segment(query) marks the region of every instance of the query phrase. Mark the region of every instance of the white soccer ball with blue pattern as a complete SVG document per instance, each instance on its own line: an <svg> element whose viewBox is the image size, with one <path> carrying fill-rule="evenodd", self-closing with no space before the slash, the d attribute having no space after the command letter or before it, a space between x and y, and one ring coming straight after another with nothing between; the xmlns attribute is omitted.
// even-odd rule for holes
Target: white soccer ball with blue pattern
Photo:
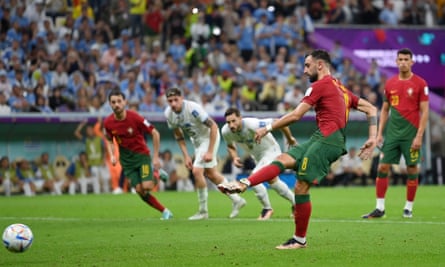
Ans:
<svg viewBox="0 0 445 267"><path fill-rule="evenodd" d="M8 226L4 231L2 237L4 245L9 251L19 253L24 252L31 247L33 240L33 234L31 230L28 226L23 224L18 223L14 224Z"/></svg>

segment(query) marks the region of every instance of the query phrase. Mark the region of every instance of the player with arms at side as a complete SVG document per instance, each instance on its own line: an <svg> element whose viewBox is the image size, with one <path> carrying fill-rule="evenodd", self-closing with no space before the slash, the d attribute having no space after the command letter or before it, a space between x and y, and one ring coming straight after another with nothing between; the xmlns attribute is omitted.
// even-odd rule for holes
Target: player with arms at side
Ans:
<svg viewBox="0 0 445 267"><path fill-rule="evenodd" d="M364 159L370 158L376 145L377 125L377 109L367 101L354 95L330 74L331 62L328 52L323 50L315 50L305 57L304 68L304 73L312 83L312 87L308 88L300 104L291 112L257 130L255 138L258 142L273 129L278 129L286 126L301 119L305 113L314 108L315 110L318 129L311 137L309 141L291 148L287 152L280 155L271 163L239 182L235 182L218 185L219 189L224 193L243 192L249 187L272 179L288 168L297 169L298 179L294 189L295 195L294 217L295 227L294 236L284 243L275 248L280 249L298 249L307 247L306 236L312 209L309 192L312 184L317 183L327 175L331 164L342 155L346 154L345 142L346 140L345 131L351 107L367 114L369 123L369 138L362 147L359 155Z"/></svg>
<svg viewBox="0 0 445 267"><path fill-rule="evenodd" d="M239 145L254 158L256 165L252 172L257 170L273 161L277 156L281 154L281 150L280 146L272 134L268 133L263 139L261 143L255 142L255 131L259 128L263 127L267 124L272 123L273 119L243 118L237 108L228 108L224 114L226 122L221 131L224 140L225 140L229 154L235 166L241 168L243 164L237 152L237 144ZM256 196L263 206L261 213L257 220L267 220L272 216L273 211L266 188L262 183L252 187ZM267 181L274 190L285 199L289 200L292 206L294 205L294 195L287 185L277 177ZM291 134L289 127L284 127L282 130L286 138L287 143L291 146L296 145L297 141Z"/></svg>
<svg viewBox="0 0 445 267"><path fill-rule="evenodd" d="M110 115L104 120L105 133L108 141L108 149L112 164L117 164L114 151L113 138L115 138L119 146L120 162L124 171L125 176L131 181L131 185L136 191L144 202L163 213L161 219L168 220L174 215L158 201L150 192L156 186L157 182L153 173L153 168L159 171L160 165L159 153L160 141L160 135L153 125L137 113L126 109L126 100L124 95L119 89L113 89L108 96L109 103L114 113ZM153 142L153 167L149 149L146 143L144 134L151 134Z"/></svg>
<svg viewBox="0 0 445 267"><path fill-rule="evenodd" d="M406 186L406 201L403 213L403 217L408 218L412 217L413 204L418 186L419 164L421 158L420 151L422 145L422 141L429 115L429 106L428 87L426 81L419 76L413 73L411 69L413 64L413 52L405 47L397 52L396 63L400 72L386 81L384 92L384 100L381 111L377 140L378 144L383 144L381 148L381 154L376 181L376 209L369 213L361 217L367 219L384 217L385 213L385 197L388 186L388 175L391 164L400 164L401 154L405 159L408 174ZM385 139L382 138L385 130Z"/></svg>
<svg viewBox="0 0 445 267"><path fill-rule="evenodd" d="M199 205L199 212L189 218L189 220L199 220L208 218L208 193L205 175L215 184L224 183L225 179L222 174L218 172L216 168L217 162L217 153L220 142L220 135L218 126L209 115L205 112L203 108L196 103L183 98L182 93L178 88L172 87L167 90L166 96L169 106L164 112L167 119L167 123L170 129L173 129L175 138L183 154L186 167L191 170L195 178L195 185L197 190ZM229 196L232 201L232 211L228 218L233 218L237 216L240 210L247 202L237 194ZM184 137L184 133L189 136L194 148L195 158L193 162L188 153Z"/></svg>

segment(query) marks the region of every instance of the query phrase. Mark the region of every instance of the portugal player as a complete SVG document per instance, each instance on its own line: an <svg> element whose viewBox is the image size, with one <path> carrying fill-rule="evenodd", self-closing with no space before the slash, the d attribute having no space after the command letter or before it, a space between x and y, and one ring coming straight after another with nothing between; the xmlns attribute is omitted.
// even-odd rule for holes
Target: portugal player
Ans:
<svg viewBox="0 0 445 267"><path fill-rule="evenodd" d="M318 182L326 176L332 163L342 155L346 153L345 143L346 139L345 132L350 108L354 108L367 114L369 123L369 138L361 149L359 156L365 159L371 156L376 144L377 124L377 109L367 101L354 95L348 90L336 79L330 74L331 62L328 52L323 50L316 50L306 56L304 66L304 73L312 83L312 87L308 88L300 104L292 111L262 128L257 129L255 138L258 142L272 130L281 128L301 119L305 113L314 108L315 110L318 129L306 143L290 148L287 152L280 155L270 164L250 175L248 179L226 184L222 184L217 187L225 193L244 192L248 186L252 186L272 179L288 168L296 169L298 173L298 178L295 188L295 200L294 213L295 229L294 236L284 243L275 248L280 249L298 249L306 247L306 234L312 209L309 192L312 184Z"/></svg>
<svg viewBox="0 0 445 267"><path fill-rule="evenodd" d="M156 172L160 167L159 153L160 141L160 135L153 125L137 113L126 109L126 100L124 94L117 89L110 92L108 97L109 103L114 113L110 115L104 120L104 126L108 143L108 147L111 157L112 164L116 164L113 142L114 137L119 144L120 162L124 171L125 176L129 178L131 182L131 186L135 188L142 200L154 208L162 212L162 219L168 220L173 216L171 212L160 203L150 192L156 186L157 181L154 177L150 152L146 143L144 134L151 134L153 142L153 166Z"/></svg>
<svg viewBox="0 0 445 267"><path fill-rule="evenodd" d="M413 73L411 69L413 64L413 54L411 50L405 48L398 51L396 61L400 73L388 79L385 85L384 100L381 111L379 128L377 138L378 143L383 142L383 132L385 129L385 138L381 150L381 154L376 181L376 209L369 213L361 216L366 219L371 218L382 218L385 214L385 196L388 186L388 175L391 164L398 164L403 154L407 167L408 177L406 185L406 201L403 213L403 217L408 218L412 218L412 212L413 204L418 185L418 180L419 170L418 165L420 161L420 149L422 145L422 140L429 114L429 107L428 86L424 79Z"/></svg>

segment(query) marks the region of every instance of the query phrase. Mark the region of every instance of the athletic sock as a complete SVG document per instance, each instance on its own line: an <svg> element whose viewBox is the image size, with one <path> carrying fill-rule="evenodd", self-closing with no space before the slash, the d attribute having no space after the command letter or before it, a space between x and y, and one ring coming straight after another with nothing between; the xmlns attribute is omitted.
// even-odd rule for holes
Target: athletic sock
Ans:
<svg viewBox="0 0 445 267"><path fill-rule="evenodd" d="M275 161L271 163L271 164L264 167L252 174L248 179L250 181L250 185L253 186L270 180L278 176L284 169L284 166L279 162Z"/></svg>
<svg viewBox="0 0 445 267"><path fill-rule="evenodd" d="M305 238L306 236L307 231L312 208L309 195L296 195L295 198L295 202L296 202L294 211L295 233L294 233L296 237ZM304 240L302 243L306 242Z"/></svg>
<svg viewBox="0 0 445 267"><path fill-rule="evenodd" d="M417 174L412 176L416 177L413 179L412 179L409 174L407 181L406 186L406 200L405 209L412 211L413 204L418 186L418 181Z"/></svg>
<svg viewBox="0 0 445 267"><path fill-rule="evenodd" d="M208 213L208 201L207 203L208 197L208 191L207 187L203 187L205 188L198 188L197 190L199 205L199 212L202 213Z"/></svg>
<svg viewBox="0 0 445 267"><path fill-rule="evenodd" d="M141 198L149 205L157 210L161 212L163 212L165 208L155 197L148 192L146 192Z"/></svg>
<svg viewBox="0 0 445 267"><path fill-rule="evenodd" d="M271 188L275 190L279 195L288 200L294 205L295 203L295 199L294 194L284 182L278 178L277 179L275 182L271 183L270 184Z"/></svg>
<svg viewBox="0 0 445 267"><path fill-rule="evenodd" d="M379 173L377 178L376 179L376 193L377 201L376 208L382 211L386 210L385 209L385 205L384 201L385 197L388 187L388 181L387 174Z"/></svg>
<svg viewBox="0 0 445 267"><path fill-rule="evenodd" d="M252 188L255 193L256 196L261 203L263 207L263 209L272 209L269 197L267 191L266 187L262 184L259 184L253 187Z"/></svg>

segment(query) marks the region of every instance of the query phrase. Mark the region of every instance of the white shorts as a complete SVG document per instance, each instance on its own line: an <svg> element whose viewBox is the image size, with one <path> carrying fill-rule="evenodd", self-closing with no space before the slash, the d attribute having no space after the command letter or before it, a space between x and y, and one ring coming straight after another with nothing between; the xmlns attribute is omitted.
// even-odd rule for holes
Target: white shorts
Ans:
<svg viewBox="0 0 445 267"><path fill-rule="evenodd" d="M269 164L274 160L281 154L281 150L274 148L270 148L272 149L268 149L264 154L265 156L260 159L256 164L255 168L252 171L253 173L260 169L261 168Z"/></svg>
<svg viewBox="0 0 445 267"><path fill-rule="evenodd" d="M195 147L195 159L193 163L194 168L195 167L202 168L212 168L216 166L217 166L217 155L219 147L220 141L220 135L218 134L216 139L215 141L213 153L213 158L211 162L206 162L202 159L205 153L208 151L209 141L208 139L201 144L197 147Z"/></svg>

